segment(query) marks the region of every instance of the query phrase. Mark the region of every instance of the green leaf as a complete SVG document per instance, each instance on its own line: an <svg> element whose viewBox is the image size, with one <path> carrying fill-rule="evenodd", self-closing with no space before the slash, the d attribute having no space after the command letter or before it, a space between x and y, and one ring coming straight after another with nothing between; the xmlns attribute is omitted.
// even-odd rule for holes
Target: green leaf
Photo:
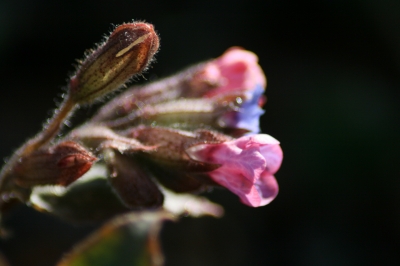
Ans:
<svg viewBox="0 0 400 266"><path fill-rule="evenodd" d="M156 212L134 212L120 216L107 223L74 248L72 252L65 257L59 262L58 266L85 266L89 265L104 266L110 266L115 265L122 266L126 265L135 266L158 266L163 265L164 260L160 248L158 237L163 220L172 219L172 216L163 211Z"/></svg>

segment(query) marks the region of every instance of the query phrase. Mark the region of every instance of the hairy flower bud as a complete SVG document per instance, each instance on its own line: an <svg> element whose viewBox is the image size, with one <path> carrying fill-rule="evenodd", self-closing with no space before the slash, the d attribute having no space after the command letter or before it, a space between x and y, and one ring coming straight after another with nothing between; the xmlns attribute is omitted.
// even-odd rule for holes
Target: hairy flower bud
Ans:
<svg viewBox="0 0 400 266"><path fill-rule="evenodd" d="M181 130L172 129L160 127L144 126L140 126L126 131L127 133L127 137L131 137L148 146L158 146L155 150L147 153L143 153L143 156L148 158L161 166L176 170L192 172L205 172L213 170L220 166L217 164L199 162L193 161L186 153L186 149L190 146L207 142L212 143L219 143L225 140L225 136L217 133L205 130L199 130L192 132Z"/></svg>
<svg viewBox="0 0 400 266"><path fill-rule="evenodd" d="M164 198L157 186L150 178L150 174L143 170L138 162L116 151L110 149L105 152L105 160L110 172L110 176L109 180L116 193L123 203L128 207L134 209L147 207L148 208L156 208L162 205Z"/></svg>
<svg viewBox="0 0 400 266"><path fill-rule="evenodd" d="M15 182L22 187L31 187L39 185L61 185L65 186L71 183L80 177L89 170L97 158L77 143L70 141L66 141L46 149L42 149L35 152L26 157L20 159L14 168L14 172L16 176Z"/></svg>
<svg viewBox="0 0 400 266"><path fill-rule="evenodd" d="M140 22L141 23L130 23L121 25L114 30L107 40L85 59L77 71L75 75L71 78L69 86L71 97L77 103L87 103L112 91L120 87L134 75L139 73L145 69L157 51L159 46L159 39L152 25Z"/></svg>

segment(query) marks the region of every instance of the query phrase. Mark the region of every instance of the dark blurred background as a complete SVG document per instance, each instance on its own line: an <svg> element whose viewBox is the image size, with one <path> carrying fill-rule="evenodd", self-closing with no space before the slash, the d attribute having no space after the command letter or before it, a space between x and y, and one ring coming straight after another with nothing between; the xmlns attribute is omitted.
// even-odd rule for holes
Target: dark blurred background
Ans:
<svg viewBox="0 0 400 266"><path fill-rule="evenodd" d="M400 1L345 0L267 1L231 0L227 1L94 1L0 0L0 78L1 82L0 107L0 158L6 157L25 140L37 132L55 105L76 58L81 58L85 49L90 48L117 24L135 19L153 23L161 37L161 50L157 56L157 61L144 77L151 79L167 76L191 64L218 56L231 46L241 46L256 53L268 78L266 114L262 117L262 130L281 141L285 156L281 170L276 174L280 187L280 194L269 206L254 209L242 205L236 197L225 191L215 191L208 196L225 207L226 215L221 219L204 218L198 219L185 218L176 223L167 223L161 235L168 265L400 265L400 173L399 169L400 129ZM0 243L1 251L12 265L52 265L69 249L92 230L93 226L75 226L25 207L18 207L4 222L13 235ZM84 115L93 112L90 108L80 111Z"/></svg>

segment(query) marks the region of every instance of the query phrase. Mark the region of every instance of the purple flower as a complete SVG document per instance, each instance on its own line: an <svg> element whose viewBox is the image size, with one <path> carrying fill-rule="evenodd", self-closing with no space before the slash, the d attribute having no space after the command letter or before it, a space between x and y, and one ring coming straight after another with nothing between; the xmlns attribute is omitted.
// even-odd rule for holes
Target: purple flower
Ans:
<svg viewBox="0 0 400 266"><path fill-rule="evenodd" d="M190 147L186 151L190 158L197 161L222 165L219 168L208 173L211 179L240 197L241 201L245 204L254 207L264 206L273 200L278 193L278 185L275 179L274 174L280 167L283 158L283 154L278 141L269 135L263 134L257 134L259 135L245 136L238 139L217 144L201 144Z"/></svg>
<svg viewBox="0 0 400 266"><path fill-rule="evenodd" d="M260 132L260 128L259 121L260 117L264 112L259 103L262 99L262 97L264 90L261 86L256 86L254 90L246 91L245 96L236 100L239 105L236 110L225 113L220 119L220 123L225 127L237 128L244 129L249 131L249 133L255 134Z"/></svg>

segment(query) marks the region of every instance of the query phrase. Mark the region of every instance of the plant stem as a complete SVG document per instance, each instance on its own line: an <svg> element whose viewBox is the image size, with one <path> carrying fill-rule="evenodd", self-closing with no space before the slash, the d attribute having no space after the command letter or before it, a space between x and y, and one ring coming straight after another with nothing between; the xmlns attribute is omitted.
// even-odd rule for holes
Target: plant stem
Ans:
<svg viewBox="0 0 400 266"><path fill-rule="evenodd" d="M63 123L67 118L70 114L74 108L76 104L72 100L68 95L58 110L55 111L53 116L45 127L44 130L35 137L29 141L23 146L23 150L20 151L19 156L24 156L28 155L46 144L54 138L57 134L61 128Z"/></svg>
<svg viewBox="0 0 400 266"><path fill-rule="evenodd" d="M76 104L67 94L67 96L59 108L55 111L53 116L44 128L43 131L27 142L17 150L14 153L1 170L0 175L0 208L2 204L1 196L5 193L13 191L16 188L13 184L14 173L13 172L15 166L21 158L28 156L35 151L41 148L52 140L53 140L60 130L64 122L72 112L76 105Z"/></svg>

